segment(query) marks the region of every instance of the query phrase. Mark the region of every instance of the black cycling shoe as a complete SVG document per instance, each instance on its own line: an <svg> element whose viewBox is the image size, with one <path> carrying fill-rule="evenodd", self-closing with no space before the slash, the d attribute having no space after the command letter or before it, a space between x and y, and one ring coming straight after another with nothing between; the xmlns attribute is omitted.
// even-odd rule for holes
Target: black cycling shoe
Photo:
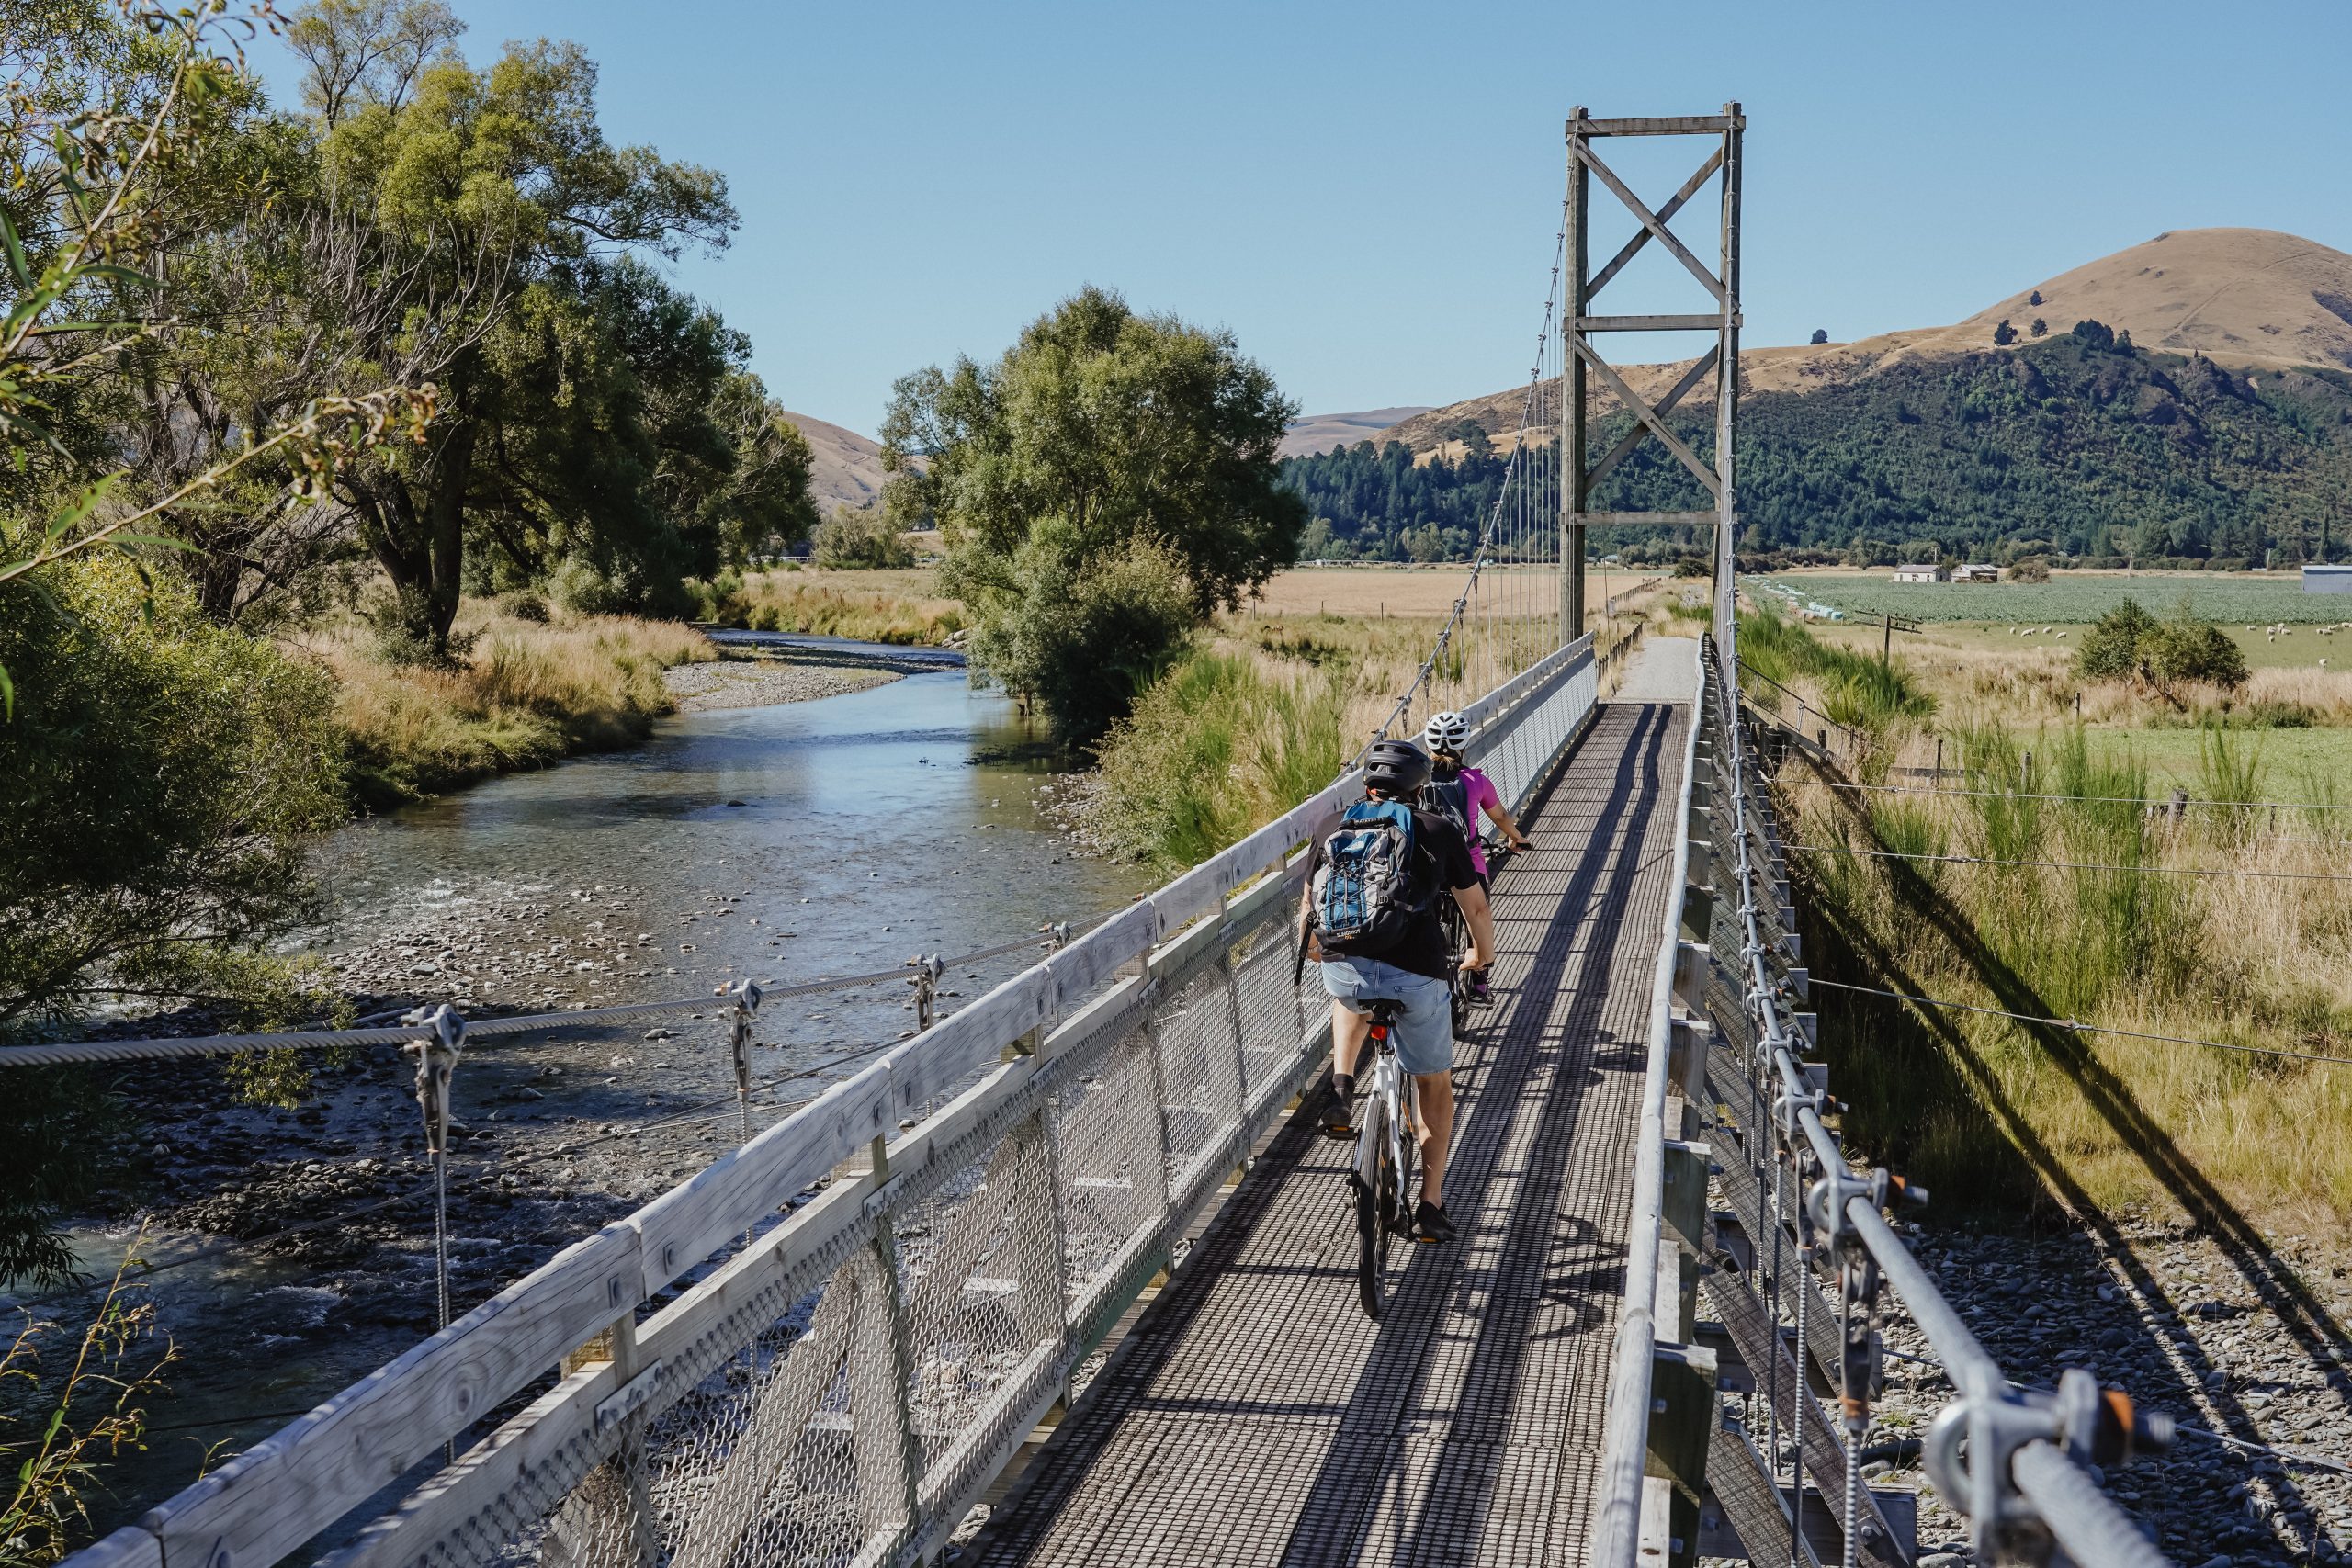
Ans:
<svg viewBox="0 0 2352 1568"><path fill-rule="evenodd" d="M1442 1207L1424 1200L1419 1204L1415 1217L1416 1240L1423 1244L1448 1244L1456 1238L1458 1232Z"/></svg>
<svg viewBox="0 0 2352 1568"><path fill-rule="evenodd" d="M1356 1132L1351 1116L1352 1080L1335 1077L1325 1096L1320 1115L1321 1129L1325 1136L1335 1139L1353 1138Z"/></svg>

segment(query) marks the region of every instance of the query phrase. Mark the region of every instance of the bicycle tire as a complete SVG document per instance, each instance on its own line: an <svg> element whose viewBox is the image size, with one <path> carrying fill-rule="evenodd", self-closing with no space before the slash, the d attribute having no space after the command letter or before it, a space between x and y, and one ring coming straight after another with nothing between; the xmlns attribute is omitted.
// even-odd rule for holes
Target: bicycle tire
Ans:
<svg viewBox="0 0 2352 1568"><path fill-rule="evenodd" d="M1366 1163L1360 1153L1355 1176L1359 1240L1358 1277L1360 1303L1366 1316L1376 1324L1382 1317L1386 1297L1386 1263L1391 1230L1386 1219L1394 1202L1393 1193L1402 1185L1386 1155L1386 1108L1377 1096L1368 1099L1363 1115L1359 1119L1358 1139L1369 1141L1374 1176L1368 1181L1363 1174Z"/></svg>

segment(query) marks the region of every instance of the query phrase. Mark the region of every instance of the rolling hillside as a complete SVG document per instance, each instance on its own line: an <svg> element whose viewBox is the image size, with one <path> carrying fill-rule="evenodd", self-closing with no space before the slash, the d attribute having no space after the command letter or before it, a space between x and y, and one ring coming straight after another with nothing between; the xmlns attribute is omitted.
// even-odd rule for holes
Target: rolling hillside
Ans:
<svg viewBox="0 0 2352 1568"><path fill-rule="evenodd" d="M801 431L812 448L810 492L820 515L829 515L837 503L861 509L878 501L884 475L879 459L879 445L867 436L812 417L788 412L784 416Z"/></svg>
<svg viewBox="0 0 2352 1568"><path fill-rule="evenodd" d="M1426 405L1409 405L1354 412L1306 415L1291 422L1277 451L1283 457L1313 455L1374 436L1385 428L1430 411Z"/></svg>
<svg viewBox="0 0 2352 1568"><path fill-rule="evenodd" d="M2352 368L2352 255L2290 234L2254 229L2176 230L2029 287L1951 325L1883 333L1850 343L1745 349L1740 358L1747 393L1802 392L1848 383L1924 360L1941 360L1973 352L2014 352L2032 345L2031 322L2040 317L2054 335L2088 318L2130 334L2138 346L2186 355L2199 355L2232 369ZM1499 443L1517 422L1525 389L1521 386L1422 412L1372 436L1375 443L1400 440L1419 454L1436 447L1440 431L1465 417L1478 420ZM1625 378L1635 392L1654 401L1681 371L1680 364L1628 367ZM2019 336L2007 350L1995 345L1996 331L2006 319ZM1615 410L1614 398L1595 392L1596 412Z"/></svg>
<svg viewBox="0 0 2352 1568"><path fill-rule="evenodd" d="M1744 353L1741 479L1744 550L1798 547L1888 555L1917 541L1980 558L2029 549L2199 564L2344 557L2352 539L2352 255L2267 230L2174 231L2022 290L1951 326L1882 335L1854 343ZM1412 416L1361 446L1291 461L1287 471L1318 516L1309 554L1425 559L1466 550L1499 483L1499 463L1464 446L1464 420L1477 423L1497 452L1507 451L1527 398L1524 386ZM1699 506L1697 487L1651 442L1600 487L1595 508ZM1712 446L1712 409L1693 401L1669 419L1696 449ZM1630 417L1605 393L1593 400L1600 444L1629 426ZM1637 367L1627 380L1654 400L1681 367ZM1654 531L1606 533L1604 550L1673 545ZM2004 320L2018 335L2007 345L1992 341Z"/></svg>

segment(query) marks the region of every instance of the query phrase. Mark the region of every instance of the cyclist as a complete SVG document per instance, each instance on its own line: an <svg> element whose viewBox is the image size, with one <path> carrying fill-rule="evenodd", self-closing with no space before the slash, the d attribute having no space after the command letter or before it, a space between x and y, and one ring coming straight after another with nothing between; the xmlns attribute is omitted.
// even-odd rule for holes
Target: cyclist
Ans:
<svg viewBox="0 0 2352 1568"><path fill-rule="evenodd" d="M1463 750L1471 731L1465 718L1459 712L1448 711L1436 714L1425 727L1422 739L1433 757L1430 796L1453 809L1464 826L1472 859L1483 881L1488 874L1483 837L1477 818L1481 811L1501 829L1508 845L1518 852L1530 846L1494 785L1482 770L1463 764Z"/></svg>
<svg viewBox="0 0 2352 1568"><path fill-rule="evenodd" d="M1470 735L1470 725L1461 713L1450 710L1434 715L1425 727L1421 739L1432 756L1432 776L1426 798L1450 811L1464 828L1470 854L1484 888L1491 886L1482 827L1478 820L1481 811L1497 824L1511 850L1523 851L1530 846L1510 812L1503 806L1497 789L1482 770L1463 763L1463 751ZM1473 998L1484 1002L1488 993L1483 969L1466 973Z"/></svg>
<svg viewBox="0 0 2352 1568"><path fill-rule="evenodd" d="M1319 842L1309 868L1309 896L1301 911L1301 937L1319 963L1325 987L1333 999L1334 1076L1332 1090L1323 1111L1323 1129L1330 1137L1351 1137L1354 1070L1370 1032L1369 1001L1387 998L1400 1004L1391 1035L1402 1068L1412 1078L1420 1141L1422 1195L1415 1214L1415 1235L1424 1243L1450 1242L1457 1231L1443 1209L1442 1182L1453 1120L1452 1010L1447 943L1437 914L1436 895L1441 888L1454 898L1471 932L1472 949L1464 966L1482 972L1492 963L1494 931L1487 897L1462 831L1442 813L1420 804L1431 771L1429 756L1408 740L1381 740L1370 748L1365 763L1367 797L1409 805L1421 905L1404 931L1386 950L1374 956L1326 956L1312 941L1314 874L1324 850Z"/></svg>

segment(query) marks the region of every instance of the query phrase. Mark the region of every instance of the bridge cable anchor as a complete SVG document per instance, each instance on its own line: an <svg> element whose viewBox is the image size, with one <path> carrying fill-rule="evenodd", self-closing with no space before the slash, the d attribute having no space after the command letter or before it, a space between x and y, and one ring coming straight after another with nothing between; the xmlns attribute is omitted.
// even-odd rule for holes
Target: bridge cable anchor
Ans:
<svg viewBox="0 0 2352 1568"><path fill-rule="evenodd" d="M466 1044L467 1021L453 1006L444 1003L429 1010L422 1006L403 1015L401 1022L431 1030L430 1035L401 1048L416 1058L416 1097L421 1110L435 1187L435 1242L437 1328L446 1330L452 1319L448 1247L447 1191L447 1142L453 1121L449 1094L455 1068ZM454 1436L444 1445L447 1462L455 1463L456 1447Z"/></svg>

